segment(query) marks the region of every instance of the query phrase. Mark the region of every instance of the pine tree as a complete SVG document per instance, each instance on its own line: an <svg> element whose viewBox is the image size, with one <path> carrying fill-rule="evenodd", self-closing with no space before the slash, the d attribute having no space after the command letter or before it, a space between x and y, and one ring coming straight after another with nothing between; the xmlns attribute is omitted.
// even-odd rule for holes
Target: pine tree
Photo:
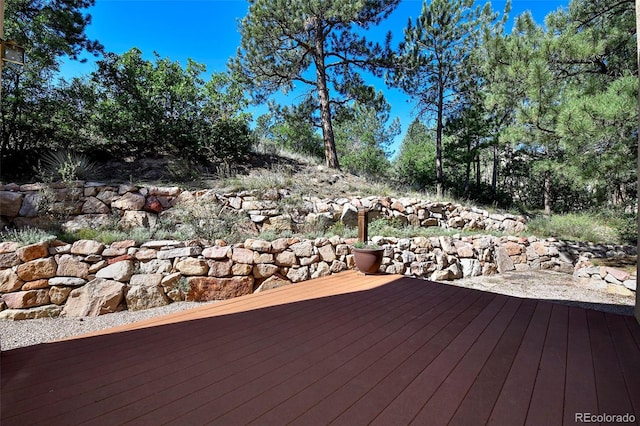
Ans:
<svg viewBox="0 0 640 426"><path fill-rule="evenodd" d="M473 8L473 0L424 0L421 14L414 23L410 18L404 39L399 48L397 64L393 72L389 74L389 80L392 85L397 86L418 101L420 116L434 120L436 127L436 167L438 196L442 196L444 180L442 157L443 130L447 114L455 109L459 93L458 76L463 73L462 69L479 39L481 22L490 19L490 5L486 5L484 9Z"/></svg>
<svg viewBox="0 0 640 426"><path fill-rule="evenodd" d="M279 90L290 91L296 82L302 83L314 89L320 111L327 167L339 168L332 119L332 103L338 95L352 100L365 82L355 69L364 69L377 73L379 64L374 59L382 54L382 46L368 42L361 31L377 24L389 15L398 4L400 0L251 0L248 14L240 24L241 44L237 56L231 63L232 68L244 77L244 81L252 87L257 102ZM337 96L330 95L332 89Z"/></svg>

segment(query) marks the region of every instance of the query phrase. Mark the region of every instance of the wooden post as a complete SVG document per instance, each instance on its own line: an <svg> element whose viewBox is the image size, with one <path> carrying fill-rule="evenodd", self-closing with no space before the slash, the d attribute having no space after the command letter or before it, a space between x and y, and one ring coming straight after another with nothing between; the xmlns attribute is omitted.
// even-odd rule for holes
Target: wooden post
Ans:
<svg viewBox="0 0 640 426"><path fill-rule="evenodd" d="M368 242L368 210L362 207L358 209L358 240L364 243Z"/></svg>

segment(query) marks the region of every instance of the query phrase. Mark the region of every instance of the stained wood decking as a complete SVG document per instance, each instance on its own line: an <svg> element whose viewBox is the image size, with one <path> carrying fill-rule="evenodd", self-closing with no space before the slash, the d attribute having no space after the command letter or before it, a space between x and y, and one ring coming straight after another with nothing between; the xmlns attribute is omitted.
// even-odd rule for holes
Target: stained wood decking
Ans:
<svg viewBox="0 0 640 426"><path fill-rule="evenodd" d="M521 424L541 425L574 424L578 413L640 416L640 327L633 318L535 300L522 299L398 276L364 276L351 272L211 305L125 327L89 337L1 352L1 422L3 426L35 424L57 425L88 424L110 425L133 424L155 425L244 424L438 425Z"/></svg>

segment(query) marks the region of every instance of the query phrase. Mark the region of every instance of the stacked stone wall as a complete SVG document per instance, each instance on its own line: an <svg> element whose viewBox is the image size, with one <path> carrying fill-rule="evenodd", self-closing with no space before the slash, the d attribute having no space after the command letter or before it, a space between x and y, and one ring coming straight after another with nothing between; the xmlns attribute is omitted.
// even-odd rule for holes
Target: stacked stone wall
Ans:
<svg viewBox="0 0 640 426"><path fill-rule="evenodd" d="M21 247L16 243L8 242L0 243L0 319L22 319L59 316L78 317L104 314L124 309L141 310L183 300L200 301L227 299L324 276L354 268L352 245L355 240L336 237L314 239L282 238L271 241L248 239L243 243L230 246L208 244L202 241L152 241L141 244L128 240L107 245L91 240L81 240L69 245L59 241L43 242ZM593 284L599 279L613 286L622 294L635 278L611 268L598 268L598 276L580 271L593 269L590 258L623 256L635 253L635 247L580 245L560 241L531 238L480 236L466 237L418 237L405 239L374 237L374 241L386 250L380 272L407 275L439 281L514 271L544 269L574 273L577 279Z"/></svg>
<svg viewBox="0 0 640 426"><path fill-rule="evenodd" d="M78 181L68 183L12 185L0 185L0 229L6 226L25 227L46 227L47 217L42 216L43 206L59 218L64 218L64 229L73 230L111 224L116 220L121 228L142 227L154 228L162 216L173 217L172 210L175 206L197 203L213 203L248 217L255 225L257 233L264 231L296 231L306 223L320 219L332 222L341 221L349 226L356 227L358 209L363 207L369 209L371 220L380 217L393 218L401 223L422 227L440 227L446 229L500 231L512 234L526 231L526 219L521 216L491 213L486 210L449 203L407 198L379 197L359 197L328 199L311 196L297 198L287 190L246 191L229 193L223 193L213 190L188 191L177 187L166 187L123 185L111 185L103 183Z"/></svg>

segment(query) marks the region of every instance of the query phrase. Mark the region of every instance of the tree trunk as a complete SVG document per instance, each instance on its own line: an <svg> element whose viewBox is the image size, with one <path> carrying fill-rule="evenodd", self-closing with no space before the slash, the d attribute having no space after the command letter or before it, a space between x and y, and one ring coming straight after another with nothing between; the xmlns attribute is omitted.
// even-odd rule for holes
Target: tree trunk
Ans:
<svg viewBox="0 0 640 426"><path fill-rule="evenodd" d="M475 162L476 166L475 175L475 182L478 194L480 194L481 190L481 170L480 151L479 146L477 146L476 151Z"/></svg>
<svg viewBox="0 0 640 426"><path fill-rule="evenodd" d="M544 212L547 216L551 214L551 174L550 170L546 170L544 174Z"/></svg>
<svg viewBox="0 0 640 426"><path fill-rule="evenodd" d="M464 188L465 196L469 197L470 190L471 168L471 164L474 159L473 159L471 154L472 150L471 146L472 144L470 140L467 140L466 152L465 163L465 184Z"/></svg>
<svg viewBox="0 0 640 426"><path fill-rule="evenodd" d="M327 83L324 52L324 46L322 38L320 34L321 29L317 27L315 44L316 49L315 60L317 79L317 87L321 113L321 119L325 152L325 158L327 167L335 169L340 169L335 144L335 139L332 124L331 113Z"/></svg>
<svg viewBox="0 0 640 426"><path fill-rule="evenodd" d="M496 136L493 147L493 164L492 177L491 186L493 194L497 194L497 190L498 170L499 166L498 149L498 141Z"/></svg>
<svg viewBox="0 0 640 426"><path fill-rule="evenodd" d="M444 101L444 89L442 83L438 89L437 112L436 144L436 185L437 197L440 198L443 196L443 175L442 152L443 115Z"/></svg>

